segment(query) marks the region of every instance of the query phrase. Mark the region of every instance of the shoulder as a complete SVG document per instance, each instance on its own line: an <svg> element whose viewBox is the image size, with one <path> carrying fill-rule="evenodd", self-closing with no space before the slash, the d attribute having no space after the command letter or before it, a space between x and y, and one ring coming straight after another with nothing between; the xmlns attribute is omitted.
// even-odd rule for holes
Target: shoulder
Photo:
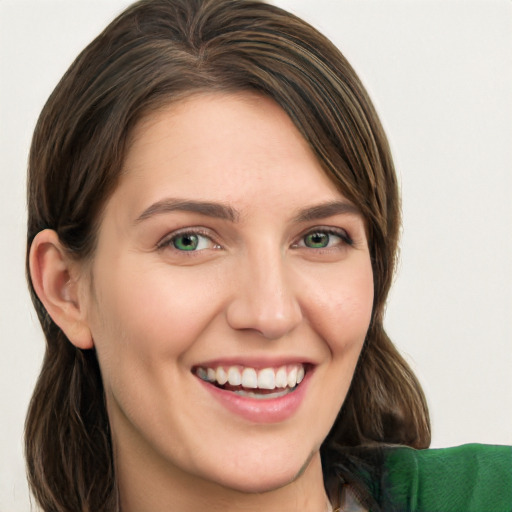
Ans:
<svg viewBox="0 0 512 512"><path fill-rule="evenodd" d="M512 508L512 447L472 444L452 448L420 450L404 447L384 449L384 456L381 489L381 499L384 510L393 510L400 512L510 512Z"/></svg>

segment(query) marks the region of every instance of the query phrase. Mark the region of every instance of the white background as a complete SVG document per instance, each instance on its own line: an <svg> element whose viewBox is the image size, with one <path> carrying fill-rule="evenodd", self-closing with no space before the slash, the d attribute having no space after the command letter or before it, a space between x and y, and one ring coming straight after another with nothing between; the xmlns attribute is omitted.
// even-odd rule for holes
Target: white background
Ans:
<svg viewBox="0 0 512 512"><path fill-rule="evenodd" d="M512 147L512 2L508 0L343 0L279 0L275 3L298 13L322 30L339 46L360 75L375 102L389 136L402 188L404 221L400 269L389 305L386 323L391 336L417 372L429 399L433 424L433 447L475 442L512 444ZM31 133L43 103L76 54L129 2L119 0L0 0L0 338L2 345L0 364L0 512L26 511L30 509L22 455L22 432L25 412L42 357L44 342L24 282L25 193L25 168Z"/></svg>

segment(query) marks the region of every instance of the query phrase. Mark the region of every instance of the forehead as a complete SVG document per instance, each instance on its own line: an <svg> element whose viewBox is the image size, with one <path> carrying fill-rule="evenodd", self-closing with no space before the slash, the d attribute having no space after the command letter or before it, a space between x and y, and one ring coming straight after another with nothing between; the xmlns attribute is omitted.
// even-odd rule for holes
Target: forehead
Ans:
<svg viewBox="0 0 512 512"><path fill-rule="evenodd" d="M294 184L294 189L302 187L324 188L339 194L309 146L285 112L272 99L253 93L234 94L209 93L197 94L166 107L145 117L135 128L130 139L124 163L123 180L129 179L140 184L142 180L169 182L173 181L175 188L187 184L198 192L208 190L213 194L222 191L228 196L236 190L250 192L247 186L270 184L275 180L276 187L288 180ZM222 189L217 189L218 184L223 185Z"/></svg>
<svg viewBox="0 0 512 512"><path fill-rule="evenodd" d="M197 93L163 108L144 117L135 127L129 141L125 162L125 172L138 172L150 161L163 164L162 157L173 159L167 163L184 163L187 159L196 165L200 159L203 165L213 166L222 161L228 169L238 166L243 159L251 159L253 173L257 171L259 163L278 157L291 157L300 149L300 157L308 156L308 162L320 167L306 142L284 111L270 98L254 93L245 92L236 94L218 93Z"/></svg>

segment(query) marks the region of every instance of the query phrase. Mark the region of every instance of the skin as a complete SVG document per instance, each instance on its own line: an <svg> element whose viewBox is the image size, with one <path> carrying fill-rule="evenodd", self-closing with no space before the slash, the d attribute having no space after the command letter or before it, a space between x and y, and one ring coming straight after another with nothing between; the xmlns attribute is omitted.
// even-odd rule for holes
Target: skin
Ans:
<svg viewBox="0 0 512 512"><path fill-rule="evenodd" d="M253 94L215 94L196 95L148 116L134 130L119 185L107 203L99 229L97 249L92 260L85 265L68 260L54 233L46 230L37 236L30 256L35 287L47 309L75 345L84 348L96 347L104 382L123 512L178 510L247 511L328 510L318 450L333 423L347 393L371 318L373 279L364 219L327 177L304 139L284 112L272 100ZM308 361L314 368L299 408L283 422L254 423L231 411L214 399L191 370L205 361L224 359L270 363L276 360ZM233 218L220 218L196 211L162 208L163 201L176 198L187 201L205 201L229 208ZM199 233L199 250L185 251L176 248L176 232ZM347 207L302 217L299 212L340 201ZM323 248L308 247L310 232L327 232L328 246Z"/></svg>

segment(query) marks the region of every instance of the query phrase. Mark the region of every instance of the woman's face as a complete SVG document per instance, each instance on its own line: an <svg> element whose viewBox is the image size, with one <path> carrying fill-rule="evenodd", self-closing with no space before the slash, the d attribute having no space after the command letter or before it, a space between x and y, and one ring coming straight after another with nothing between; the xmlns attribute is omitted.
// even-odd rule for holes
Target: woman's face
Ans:
<svg viewBox="0 0 512 512"><path fill-rule="evenodd" d="M184 482L208 481L245 492L259 492L275 488L294 480L318 451L345 399L369 324L373 297L373 279L364 221L357 209L336 189L287 115L272 101L257 94L200 94L148 116L135 130L126 157L120 184L106 205L85 293L87 319L96 347L102 373L119 475L133 468L148 475L165 472Z"/></svg>

